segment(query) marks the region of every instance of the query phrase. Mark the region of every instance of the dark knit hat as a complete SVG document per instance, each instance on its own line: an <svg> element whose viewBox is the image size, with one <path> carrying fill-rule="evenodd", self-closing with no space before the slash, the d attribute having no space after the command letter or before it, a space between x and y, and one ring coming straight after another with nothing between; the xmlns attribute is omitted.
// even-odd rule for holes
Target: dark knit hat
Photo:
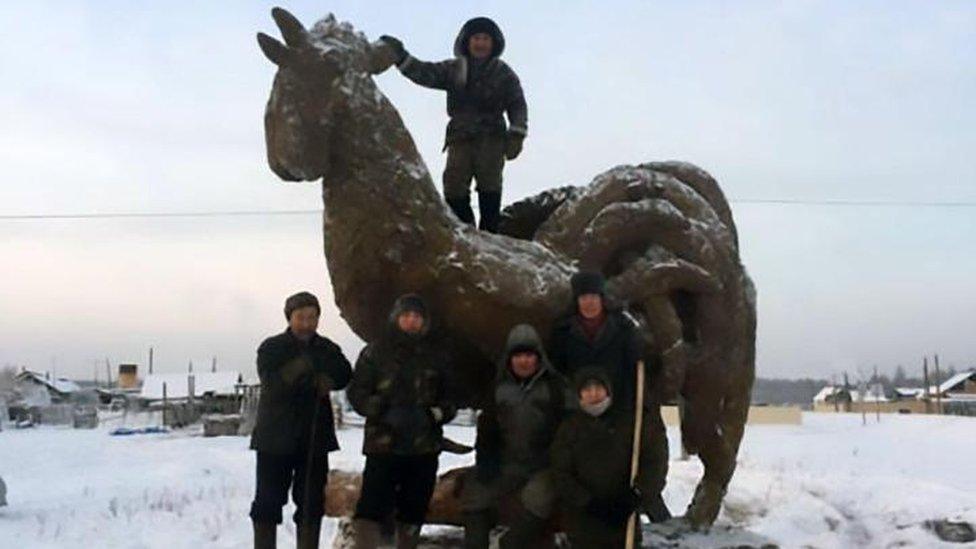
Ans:
<svg viewBox="0 0 976 549"><path fill-rule="evenodd" d="M399 297L394 304L390 314L390 318L391 322L395 322L400 315L406 312L414 312L419 314L424 317L425 321L428 320L428 309L425 301L419 294L406 294Z"/></svg>
<svg viewBox="0 0 976 549"><path fill-rule="evenodd" d="M606 388L608 394L612 395L613 391L612 384L604 368L597 366L589 366L578 370L574 377L574 386L577 396L583 388L593 383L598 383L602 385Z"/></svg>
<svg viewBox="0 0 976 549"><path fill-rule="evenodd" d="M456 39L454 49L456 56L463 56L468 55L468 42L473 34L484 33L492 36L492 57L499 57L505 49L505 39L501 30L493 20L487 17L476 17L467 21L462 27Z"/></svg>
<svg viewBox="0 0 976 549"><path fill-rule="evenodd" d="M605 289L606 283L602 273L591 271L580 271L573 275L571 279L571 284L574 300L585 294L594 294L605 295Z"/></svg>
<svg viewBox="0 0 976 549"><path fill-rule="evenodd" d="M284 311L286 318L290 320L291 313L298 309L306 307L315 307L321 315L321 308L318 300L315 295L305 291L294 294L287 298L285 302Z"/></svg>

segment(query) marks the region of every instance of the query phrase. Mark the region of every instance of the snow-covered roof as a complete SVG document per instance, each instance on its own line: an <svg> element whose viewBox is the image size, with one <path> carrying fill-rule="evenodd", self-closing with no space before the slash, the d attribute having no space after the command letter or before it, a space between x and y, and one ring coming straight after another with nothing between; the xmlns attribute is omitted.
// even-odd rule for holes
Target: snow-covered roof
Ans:
<svg viewBox="0 0 976 549"><path fill-rule="evenodd" d="M976 371L972 371L961 372L953 376L939 385L938 392L944 394L951 391L955 387L971 377L976 377ZM933 386L931 390L934 394L936 392L936 388Z"/></svg>
<svg viewBox="0 0 976 549"><path fill-rule="evenodd" d="M69 394L80 390L80 386L76 383L66 378L60 378L48 379L46 375L28 370L25 370L16 376L18 380L31 379L43 384L49 388L61 394Z"/></svg>
<svg viewBox="0 0 976 549"><path fill-rule="evenodd" d="M899 397L908 398L916 398L921 397L924 393L924 388L910 387L899 387L895 388L895 392Z"/></svg>
<svg viewBox="0 0 976 549"><path fill-rule="evenodd" d="M240 376L239 372L227 371L221 372L211 372L167 374L152 374L145 377L139 397L144 399L151 400L161 400L163 396L163 384L166 384L166 399L184 399L189 397L189 377L194 377L194 396L201 396L208 392L217 395L233 395Z"/></svg>
<svg viewBox="0 0 976 549"><path fill-rule="evenodd" d="M814 397L814 402L826 402L828 397L832 396L842 388L827 385L818 392Z"/></svg>
<svg viewBox="0 0 976 549"><path fill-rule="evenodd" d="M814 396L814 402L828 402L828 397L840 396L841 395L848 394L853 402L886 402L889 400L883 393L878 394L870 389L864 390L862 399L862 391L852 388L845 388L842 386L835 386L827 385Z"/></svg>

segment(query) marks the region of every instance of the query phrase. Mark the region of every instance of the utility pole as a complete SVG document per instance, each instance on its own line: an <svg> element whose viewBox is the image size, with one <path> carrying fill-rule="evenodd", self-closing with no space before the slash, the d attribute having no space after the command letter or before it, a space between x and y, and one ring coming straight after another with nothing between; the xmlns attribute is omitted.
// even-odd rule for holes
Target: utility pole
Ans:
<svg viewBox="0 0 976 549"><path fill-rule="evenodd" d="M930 385L928 372L928 368L927 357L923 357L923 374L924 390L925 410L927 414L931 412L930 408L931 402Z"/></svg>
<svg viewBox="0 0 976 549"><path fill-rule="evenodd" d="M105 360L105 364L107 375L107 388L111 388L112 384L111 369L110 363L108 358L106 356Z"/></svg>
<svg viewBox="0 0 976 549"><path fill-rule="evenodd" d="M151 375L153 374L153 370L154 350L152 346L149 348L148 365L148 374Z"/></svg>
<svg viewBox="0 0 976 549"><path fill-rule="evenodd" d="M875 393L874 397L875 411L875 418L879 424L881 422L881 396L884 395L884 387L881 386L881 381L878 377L878 367L874 366L874 381Z"/></svg>
<svg viewBox="0 0 976 549"><path fill-rule="evenodd" d="M217 359L215 355L212 359L212 372L216 372L217 370Z"/></svg>
<svg viewBox="0 0 976 549"><path fill-rule="evenodd" d="M934 359L936 382L936 394L937 410L937 414L943 414L941 392L941 376L939 364L939 359L938 354L934 354Z"/></svg>
<svg viewBox="0 0 976 549"><path fill-rule="evenodd" d="M837 398L838 394L836 382L836 375L832 374L831 379L831 398L833 401L835 413L839 413L839 406Z"/></svg>

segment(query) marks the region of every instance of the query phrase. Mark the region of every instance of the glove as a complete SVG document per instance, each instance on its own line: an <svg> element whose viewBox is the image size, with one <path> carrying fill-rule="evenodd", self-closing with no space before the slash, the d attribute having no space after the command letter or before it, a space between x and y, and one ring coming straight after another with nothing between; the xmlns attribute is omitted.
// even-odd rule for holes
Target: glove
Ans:
<svg viewBox="0 0 976 549"><path fill-rule="evenodd" d="M394 433L398 436L405 439L412 439L421 434L429 428L432 420L427 410L413 406L393 406L386 411L383 415L382 421L393 429Z"/></svg>
<svg viewBox="0 0 976 549"><path fill-rule="evenodd" d="M513 160L519 156L523 147L524 135L510 132L507 136L506 148L505 155L506 159L510 161Z"/></svg>
<svg viewBox="0 0 976 549"><path fill-rule="evenodd" d="M315 377L315 384L317 396L321 399L324 399L329 397L333 387L333 383L331 379L328 375L319 373Z"/></svg>
<svg viewBox="0 0 976 549"><path fill-rule="evenodd" d="M615 497L605 498L592 498L585 508L588 513L609 525L614 526L618 526L626 522L629 517L639 505L639 498L633 490L629 490Z"/></svg>
<svg viewBox="0 0 976 549"><path fill-rule="evenodd" d="M387 44L395 53L395 62L398 66L408 55L401 40L389 35L380 35L380 40Z"/></svg>

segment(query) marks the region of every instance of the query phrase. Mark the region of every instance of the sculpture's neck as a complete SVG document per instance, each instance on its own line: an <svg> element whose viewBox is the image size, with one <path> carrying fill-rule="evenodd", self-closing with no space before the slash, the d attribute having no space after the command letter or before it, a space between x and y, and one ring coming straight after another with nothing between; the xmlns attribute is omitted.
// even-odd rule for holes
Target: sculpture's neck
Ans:
<svg viewBox="0 0 976 549"><path fill-rule="evenodd" d="M323 196L325 211L326 256L330 262L347 260L354 247L363 253L391 255L390 262L402 264L410 261L411 251L421 246L432 246L431 234L444 234L443 229L455 223L449 216L410 135L392 104L377 90L371 78L364 77L344 84L353 87L347 109L337 115L335 127L339 133L331 137L330 169L323 181ZM444 245L443 239L438 239L438 245Z"/></svg>

